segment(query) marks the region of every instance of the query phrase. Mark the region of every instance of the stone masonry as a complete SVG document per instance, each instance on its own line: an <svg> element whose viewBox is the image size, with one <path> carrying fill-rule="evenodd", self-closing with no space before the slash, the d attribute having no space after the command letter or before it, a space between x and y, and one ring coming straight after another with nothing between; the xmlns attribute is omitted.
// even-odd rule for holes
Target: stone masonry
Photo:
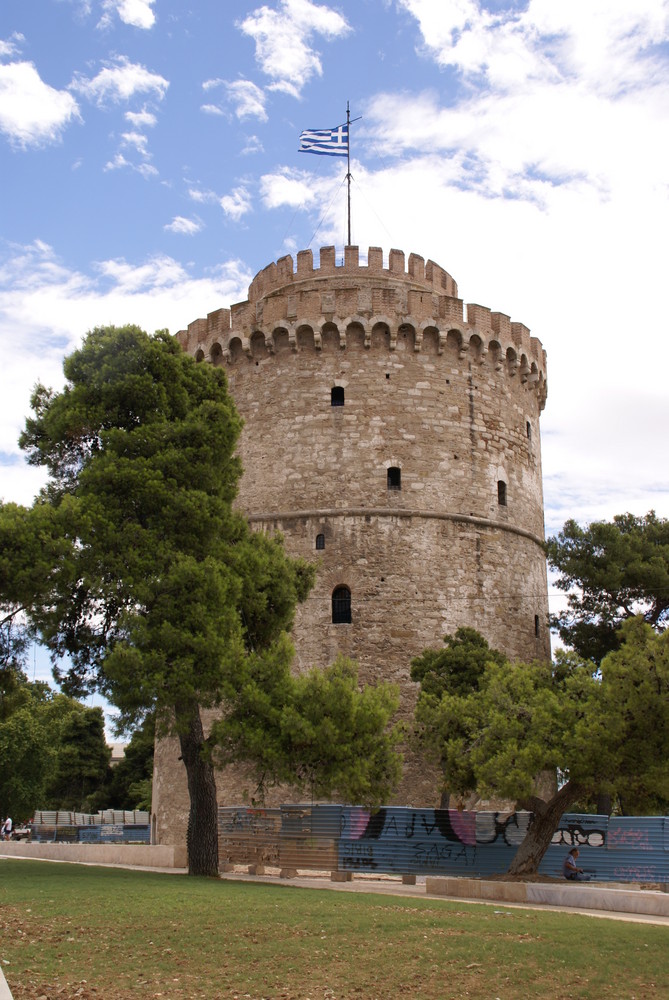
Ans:
<svg viewBox="0 0 669 1000"><path fill-rule="evenodd" d="M403 715L411 714L417 690L409 678L410 659L465 624L477 628L491 644L513 657L532 659L550 656L539 423L546 396L546 354L526 326L477 304L463 306L453 277L433 262L392 249L385 267L381 248L369 248L366 264L352 245L337 263L334 247L321 248L319 267L308 250L272 263L253 278L246 301L212 313L176 334L184 349L201 361L224 367L235 403L245 422L239 449L244 469L237 501L257 530L282 532L288 553L315 561L318 571L315 587L295 618L296 670L328 665L340 651L359 661L361 681L391 680L401 686ZM159 843L183 841L188 805L184 771L174 742L167 740L157 748L154 782L154 820ZM395 804L438 805L435 773L410 757ZM239 769L219 777L219 803L236 804L254 790ZM335 622L334 592L350 610L350 621ZM289 800L284 789L276 801Z"/></svg>

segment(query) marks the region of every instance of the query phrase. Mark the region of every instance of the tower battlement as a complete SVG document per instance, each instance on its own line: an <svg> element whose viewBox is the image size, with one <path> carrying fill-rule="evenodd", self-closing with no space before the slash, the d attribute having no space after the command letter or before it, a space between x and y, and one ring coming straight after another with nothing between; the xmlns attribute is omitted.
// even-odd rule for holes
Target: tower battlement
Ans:
<svg viewBox="0 0 669 1000"><path fill-rule="evenodd" d="M279 289L310 278L319 278L329 281L333 278L356 276L357 280L382 279L407 279L427 289L457 298L457 285L451 275L434 262L414 253L410 254L405 265L405 251L391 249L388 258L388 266L384 268L383 249L378 247L369 247L366 263L360 263L359 246L345 246L343 260L337 265L335 246L320 248L320 264L315 268L311 249L297 252L296 262L289 254L269 265L257 274L249 287L249 301L253 302Z"/></svg>
<svg viewBox="0 0 669 1000"><path fill-rule="evenodd" d="M449 347L456 352L461 363L466 357L518 376L521 383L537 391L542 408L546 397L546 356L539 339L532 336L528 327L505 314L471 302L465 306L457 294L457 285L451 275L435 263L412 252L405 263L405 252L391 248L385 268L381 248L369 247L366 264L360 264L358 247L345 247L343 263L336 264L335 247L321 248L319 267L315 267L311 250L283 257L258 273L250 284L248 300L207 314L176 334L186 351L215 364L232 364L281 351L283 344L293 351L321 350L329 338L343 351L353 342L361 342L365 349L397 350L398 339L409 340L411 350L446 354Z"/></svg>

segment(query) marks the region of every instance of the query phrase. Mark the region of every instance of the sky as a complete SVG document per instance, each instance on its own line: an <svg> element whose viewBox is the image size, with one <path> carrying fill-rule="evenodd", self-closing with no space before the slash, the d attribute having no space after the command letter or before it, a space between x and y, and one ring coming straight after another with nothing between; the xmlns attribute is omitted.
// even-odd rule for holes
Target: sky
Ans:
<svg viewBox="0 0 669 1000"><path fill-rule="evenodd" d="M244 298L254 273L288 252L346 242L345 159L298 153L300 131L340 125L350 101L351 125L352 242L431 257L455 277L462 298L510 315L540 338L548 355L548 402L541 421L547 535L555 534L568 517L585 523L628 511L669 516L669 421L667 311L663 305L669 226L669 0L344 0L336 5L302 0L196 0L1 0L0 16L0 499L28 504L43 482L41 471L27 466L17 444L35 382L61 387L63 359L94 326L129 323L176 332L198 317Z"/></svg>

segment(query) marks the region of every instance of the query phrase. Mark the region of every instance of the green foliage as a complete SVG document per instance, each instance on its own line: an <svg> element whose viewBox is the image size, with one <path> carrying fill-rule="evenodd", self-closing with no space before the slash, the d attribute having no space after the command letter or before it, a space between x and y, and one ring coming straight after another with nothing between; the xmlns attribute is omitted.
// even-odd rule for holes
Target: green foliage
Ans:
<svg viewBox="0 0 669 1000"><path fill-rule="evenodd" d="M352 669L336 666L321 684L315 674L300 684L290 681L284 633L291 628L296 603L306 597L316 571L303 561L286 558L281 539L254 532L232 506L241 469L236 450L241 424L220 369L193 361L165 332L150 337L135 326L94 329L64 364L67 385L59 394L37 385L21 442L30 462L47 467L51 479L31 509L0 507L0 538L19 539L0 568L0 600L24 605L30 624L56 657L65 657L70 666L59 678L66 692L78 696L98 688L120 709L121 727L135 726L152 713L161 734L169 730L178 736L188 777L191 807L188 831L190 870L200 874L216 873L216 803L210 752L218 731L205 741L199 708L236 705L239 691L248 682L248 705L268 720L283 712L282 736L271 742L271 776L326 794L335 789L366 801L392 785L398 765L384 731L394 700L385 689L358 694ZM237 716L224 736L229 759L252 756L262 770L268 756L260 738L257 715ZM39 574L30 569L29 553L40 562ZM272 674L276 663L282 664L281 682ZM141 777L136 791L145 794L147 778ZM77 791L86 791L79 774ZM336 733L336 748L327 742Z"/></svg>
<svg viewBox="0 0 669 1000"><path fill-rule="evenodd" d="M32 399L33 412L20 441L31 463L46 466L51 478L31 510L0 508L0 538L13 532L12 518L25 530L27 546L16 546L0 573L1 600L25 603L30 622L56 657L65 657L71 666L59 677L66 692L78 696L97 688L119 707L121 726L137 725L149 712L179 736L192 799L188 836L193 871L212 875L216 872L215 785L207 767L199 706L215 706L225 698L248 650L269 648L292 623L295 600L306 594L311 576L304 566L285 557L280 540L254 536L243 518L232 509L241 468L236 449L241 425L221 370L190 359L165 331L151 337L135 326L96 328L63 364L67 383L59 394L38 385ZM26 565L27 553L38 548L35 537L41 530L47 541L44 572L35 579ZM16 568L29 577L21 589L12 582Z"/></svg>
<svg viewBox="0 0 669 1000"><path fill-rule="evenodd" d="M639 615L657 630L663 629L669 617L669 520L658 518L652 510L642 518L628 513L614 517L612 522L594 522L582 529L573 519L566 522L562 531L546 543L549 564L559 573L555 586L568 593L567 610L552 617L551 623L565 643L576 650L579 655L599 663L608 652L617 648L620 641L619 625L628 618Z"/></svg>
<svg viewBox="0 0 669 1000"><path fill-rule="evenodd" d="M235 450L241 425L219 369L194 363L166 333L148 336L136 327L95 329L64 365L68 384L58 395L38 385L33 397L33 413L20 440L32 463L46 465L52 475L40 501L30 510L3 510L8 535L15 531L10 516L21 524L29 546L38 530L58 545L57 558L40 576L46 587L29 579L22 591L31 595L30 617L56 656L67 656L72 666L60 679L68 692L79 696L97 687L121 709L121 724L136 725L147 711L170 712L175 727L188 726L188 716L174 715L175 705L217 705L225 695L228 676L247 648L264 649L292 624L295 603L308 592L312 571L299 561L287 560L280 540L253 533L231 506L241 469ZM8 593L7 575L0 579L0 592ZM8 565L20 563L17 552Z"/></svg>
<svg viewBox="0 0 669 1000"><path fill-rule="evenodd" d="M560 652L554 664L512 662L489 658L470 690L456 684L453 692L445 685L442 694L420 695L416 714L429 744L438 751L451 789L462 794L473 788L517 801L517 805L548 816L548 828L576 801L603 790L640 803L654 797L669 798L669 632L658 635L644 620L635 617L622 625L620 648L603 659L600 669L572 652ZM539 798L535 789L539 774L563 774L565 784L547 802ZM542 851L532 860L535 867L550 840L550 827ZM534 825L525 841L532 842Z"/></svg>
<svg viewBox="0 0 669 1000"><path fill-rule="evenodd" d="M102 713L100 709L89 709L65 695L56 693L42 682L28 683L23 678L3 701L0 716L0 811L8 812L16 819L28 819L37 807L88 810L88 798L104 781L109 755L104 737Z"/></svg>
<svg viewBox="0 0 669 1000"><path fill-rule="evenodd" d="M0 722L0 811L3 816L11 815L16 822L30 818L43 799L47 782L54 768L56 755L53 736L49 731L44 711L35 710L35 705L28 701Z"/></svg>
<svg viewBox="0 0 669 1000"><path fill-rule="evenodd" d="M421 694L439 696L446 692L454 694L466 694L477 687L485 669L486 664L490 662L503 663L506 659L502 653L490 648L484 637L473 628L461 627L456 631L455 636L447 635L443 639L445 648L440 650L428 649L411 661L411 679L421 684Z"/></svg>
<svg viewBox="0 0 669 1000"><path fill-rule="evenodd" d="M507 662L503 654L490 648L484 637L474 629L462 627L457 630L455 636L445 635L443 650L428 649L411 661L411 679L420 683L420 692L415 713L417 742L421 748L438 761L444 774L443 794L458 790L462 792L474 789L476 777L464 756L457 757L457 775L444 753L445 745L464 741L467 730L464 724L460 724L457 715L444 714L442 703L445 696L463 699L478 689L488 663L503 664Z"/></svg>
<svg viewBox="0 0 669 1000"><path fill-rule="evenodd" d="M155 719L153 715L149 715L138 729L134 731L130 740L126 746L124 756L111 770L111 778L105 790L107 807L130 810L141 809L150 810L151 802L155 728Z"/></svg>
<svg viewBox="0 0 669 1000"><path fill-rule="evenodd" d="M286 639L274 648L273 657L249 658L247 675L241 680L225 717L214 729L222 761L244 760L253 762L261 798L268 786L279 783L289 784L304 792L312 799L330 798L336 794L345 801L375 805L385 800L397 786L401 772L401 757L396 750L400 735L398 728L390 728L389 724L398 707L399 695L395 687L385 684L359 689L357 666L342 656L326 670L314 669L300 676L291 675L292 648Z"/></svg>
<svg viewBox="0 0 669 1000"><path fill-rule="evenodd" d="M626 812L639 814L660 812L666 813L669 802L669 632L657 633L640 618L632 618L620 626L621 640L619 649L609 654L601 663L601 717L606 720L608 741L606 749L615 770L615 789Z"/></svg>
<svg viewBox="0 0 669 1000"><path fill-rule="evenodd" d="M99 708L76 707L63 720L60 727L55 773L45 792L45 807L84 812L96 812L99 807L99 794L108 775L111 752L105 740L103 711Z"/></svg>
<svg viewBox="0 0 669 1000"><path fill-rule="evenodd" d="M621 649L605 658L598 673L590 662L570 653L560 652L555 664L488 661L476 689L455 695L446 691L439 699L432 698L423 710L424 725L430 728L435 744L439 741L452 788L461 793L468 791L473 774L478 790L520 800L531 798L536 777L542 771L560 772L582 789L626 792L632 787L665 795L669 778L669 634L658 635L638 618L623 625Z"/></svg>

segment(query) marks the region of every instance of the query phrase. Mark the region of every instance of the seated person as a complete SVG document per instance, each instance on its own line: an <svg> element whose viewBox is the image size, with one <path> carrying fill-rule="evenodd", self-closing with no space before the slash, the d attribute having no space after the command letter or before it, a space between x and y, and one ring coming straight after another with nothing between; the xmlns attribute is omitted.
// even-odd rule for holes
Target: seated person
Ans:
<svg viewBox="0 0 669 1000"><path fill-rule="evenodd" d="M569 852L563 863L562 869L564 877L569 880L589 881L591 876L585 874L582 868L577 867L576 860L580 854L578 848L573 847Z"/></svg>

